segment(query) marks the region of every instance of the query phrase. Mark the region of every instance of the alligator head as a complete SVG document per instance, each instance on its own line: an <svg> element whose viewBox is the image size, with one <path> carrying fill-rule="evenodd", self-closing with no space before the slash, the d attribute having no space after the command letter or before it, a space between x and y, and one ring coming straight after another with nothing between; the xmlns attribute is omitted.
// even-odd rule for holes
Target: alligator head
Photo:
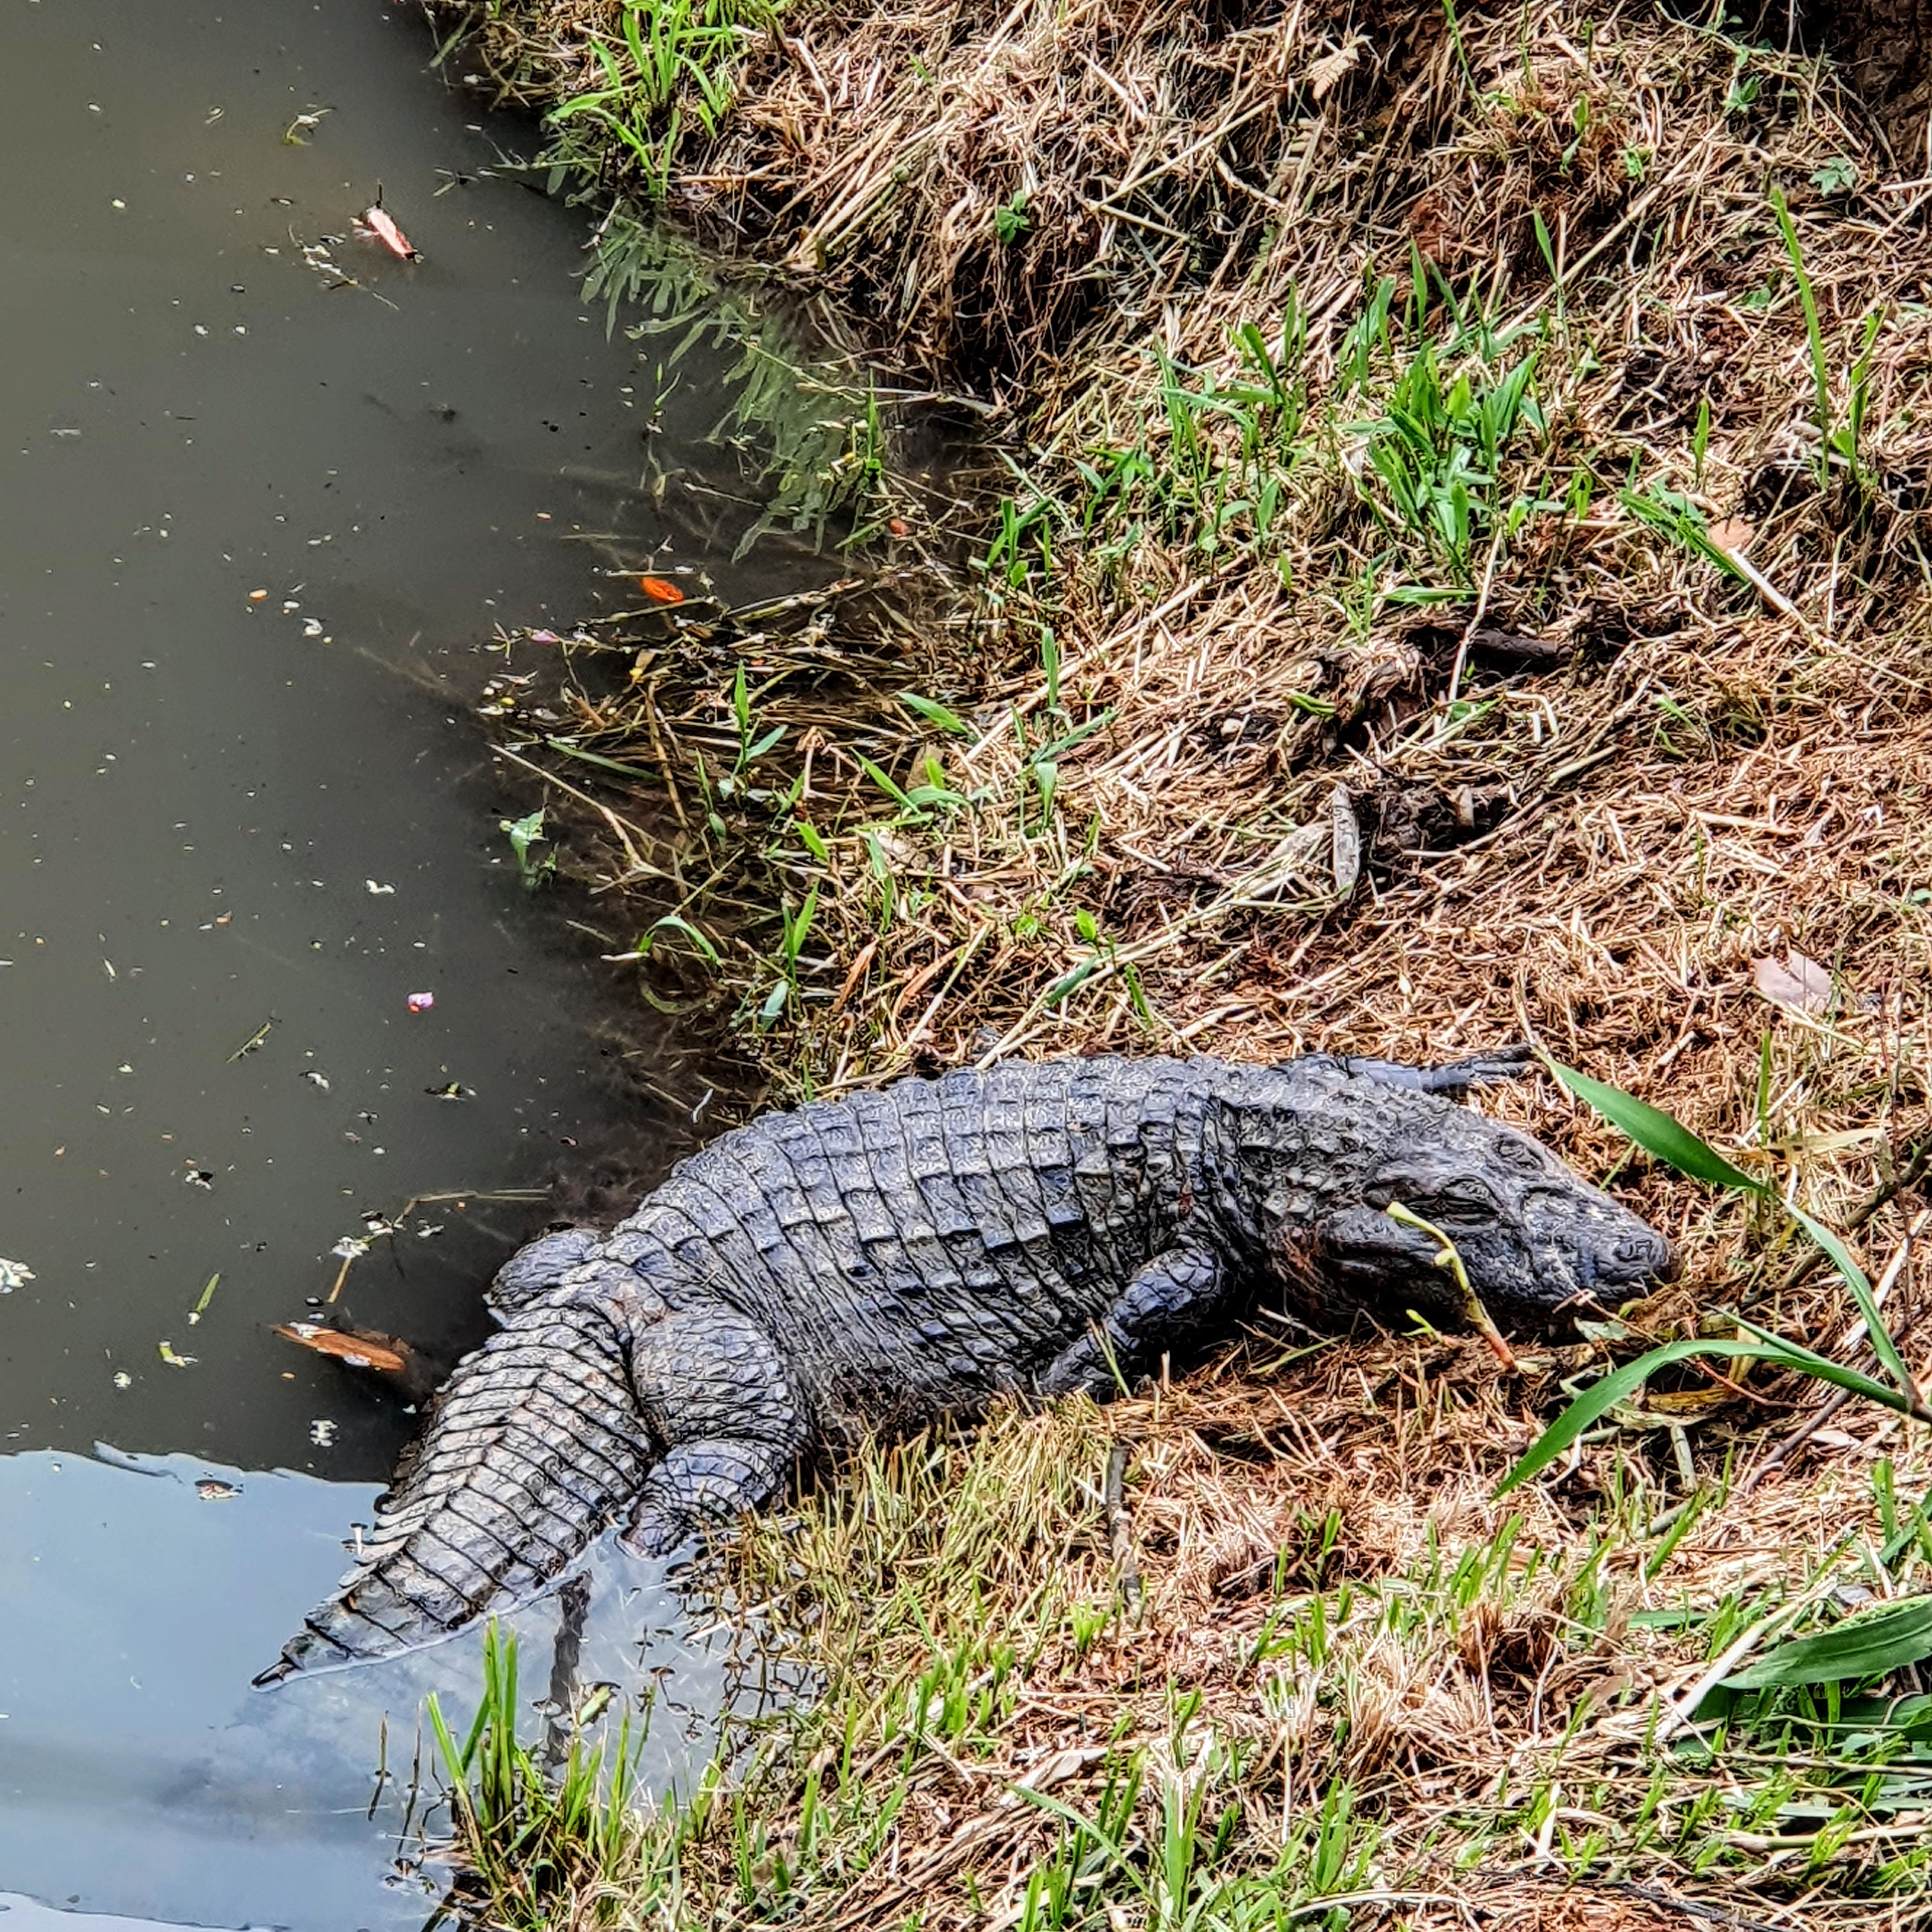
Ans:
<svg viewBox="0 0 1932 1932"><path fill-rule="evenodd" d="M1576 1175L1530 1136L1460 1106L1408 1096L1388 1111L1394 1131L1377 1138L1350 1198L1326 1205L1297 1241L1301 1258L1346 1298L1457 1324L1468 1312L1451 1268L1441 1264L1444 1243L1415 1221L1426 1222L1452 1243L1477 1300L1503 1326L1545 1334L1563 1330L1574 1315L1616 1306L1654 1279L1674 1276L1678 1262L1669 1242L1640 1218Z"/></svg>

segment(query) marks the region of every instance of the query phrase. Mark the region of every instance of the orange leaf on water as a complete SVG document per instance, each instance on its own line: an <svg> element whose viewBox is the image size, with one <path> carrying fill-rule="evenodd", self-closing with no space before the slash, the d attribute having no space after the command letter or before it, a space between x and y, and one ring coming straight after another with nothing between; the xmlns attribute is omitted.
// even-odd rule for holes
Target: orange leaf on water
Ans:
<svg viewBox="0 0 1932 1932"><path fill-rule="evenodd" d="M676 584L663 578L647 574L639 577L639 586L646 595L656 602L666 604L674 604L685 602L685 593Z"/></svg>
<svg viewBox="0 0 1932 1932"><path fill-rule="evenodd" d="M334 1357L351 1366L368 1368L392 1374L402 1374L408 1366L407 1354L402 1344L368 1336L358 1335L307 1322L274 1325L273 1333L314 1352Z"/></svg>
<svg viewBox="0 0 1932 1932"><path fill-rule="evenodd" d="M389 250L400 259L412 262L419 259L419 255L392 218L377 203L364 210L362 218L364 224Z"/></svg>

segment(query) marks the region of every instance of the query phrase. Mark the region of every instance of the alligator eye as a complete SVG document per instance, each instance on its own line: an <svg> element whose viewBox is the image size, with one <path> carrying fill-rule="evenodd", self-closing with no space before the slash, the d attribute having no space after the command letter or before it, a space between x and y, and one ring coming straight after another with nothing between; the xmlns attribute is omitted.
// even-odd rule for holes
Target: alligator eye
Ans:
<svg viewBox="0 0 1932 1932"><path fill-rule="evenodd" d="M1498 1139L1492 1149L1492 1156L1498 1165L1523 1174L1540 1174L1545 1169L1542 1152L1527 1142L1512 1137Z"/></svg>
<svg viewBox="0 0 1932 1932"><path fill-rule="evenodd" d="M1442 1196L1423 1210L1429 1219L1446 1228L1472 1228L1489 1225L1497 1217L1497 1204L1486 1196L1471 1193Z"/></svg>

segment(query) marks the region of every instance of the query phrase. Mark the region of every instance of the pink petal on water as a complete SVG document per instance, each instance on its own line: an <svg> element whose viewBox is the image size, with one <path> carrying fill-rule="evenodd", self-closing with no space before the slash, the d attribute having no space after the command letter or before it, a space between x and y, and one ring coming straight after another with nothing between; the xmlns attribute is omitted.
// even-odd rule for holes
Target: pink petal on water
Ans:
<svg viewBox="0 0 1932 1932"><path fill-rule="evenodd" d="M409 1010L412 1013L421 1013L430 1010L434 1004L434 993L428 992L409 993L406 1003Z"/></svg>

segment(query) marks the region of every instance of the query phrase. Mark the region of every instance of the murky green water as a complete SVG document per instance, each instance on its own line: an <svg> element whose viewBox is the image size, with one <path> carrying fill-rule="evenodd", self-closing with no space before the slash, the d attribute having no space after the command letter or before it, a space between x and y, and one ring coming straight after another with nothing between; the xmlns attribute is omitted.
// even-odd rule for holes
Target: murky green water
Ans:
<svg viewBox="0 0 1932 1932"><path fill-rule="evenodd" d="M429 46L414 12L368 0L7 0L1 12L0 254L0 1888L95 1912L322 1930L420 1921L421 1898L382 1885L401 1820L393 1784L368 1816L383 1713L392 1769L406 1777L422 1690L468 1694L472 1646L257 1695L244 1687L344 1566L341 1540L416 1424L406 1400L272 1336L336 1281L338 1244L417 1196L442 1195L353 1264L343 1299L356 1319L451 1358L483 1333L481 1282L539 1209L484 1196L535 1187L610 1137L624 1096L592 1018L597 989L519 886L496 820L512 802L460 709L492 626L576 615L590 594L592 533L650 545L634 353L575 301L581 220L488 167L508 139L424 70ZM650 1573L602 1572L592 1621L610 1658L651 1625L684 1702L701 1712L718 1696L716 1662L687 1648ZM351 231L377 187L424 260L406 265ZM674 450L718 411L694 364L662 430ZM658 1154L641 1123L630 1156L647 1172ZM725 588L766 589L754 558Z"/></svg>

